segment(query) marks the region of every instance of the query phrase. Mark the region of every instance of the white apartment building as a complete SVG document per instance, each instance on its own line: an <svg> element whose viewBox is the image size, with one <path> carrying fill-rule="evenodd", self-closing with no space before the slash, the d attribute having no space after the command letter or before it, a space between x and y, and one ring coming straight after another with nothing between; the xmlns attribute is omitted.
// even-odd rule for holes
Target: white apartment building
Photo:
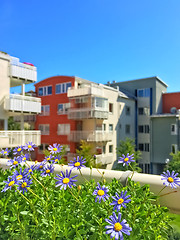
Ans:
<svg viewBox="0 0 180 240"><path fill-rule="evenodd" d="M25 96L25 85L27 84L36 82L37 78L37 68L31 64L27 63L21 63L19 58L13 57L4 52L0 52L0 148L10 147L15 147L19 145L23 145L31 140L34 144L39 145L40 143L40 131L24 131L24 116L26 115L37 114L41 112L41 99L35 97ZM11 116L20 116L21 120L21 131L8 131L8 118ZM10 87L21 86L21 94L10 94Z"/></svg>

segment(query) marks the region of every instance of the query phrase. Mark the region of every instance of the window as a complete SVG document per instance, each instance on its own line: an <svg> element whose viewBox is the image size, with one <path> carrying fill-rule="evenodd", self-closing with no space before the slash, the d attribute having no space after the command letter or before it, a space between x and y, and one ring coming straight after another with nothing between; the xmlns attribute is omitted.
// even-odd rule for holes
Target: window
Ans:
<svg viewBox="0 0 180 240"><path fill-rule="evenodd" d="M144 126L143 125L139 125L138 127L138 131L139 133L143 133Z"/></svg>
<svg viewBox="0 0 180 240"><path fill-rule="evenodd" d="M139 144L139 149L140 151L144 151L144 144L139 143L141 144Z"/></svg>
<svg viewBox="0 0 180 240"><path fill-rule="evenodd" d="M103 131L106 131L106 124L103 124Z"/></svg>
<svg viewBox="0 0 180 240"><path fill-rule="evenodd" d="M177 125L175 124L171 124L171 135L177 135Z"/></svg>
<svg viewBox="0 0 180 240"><path fill-rule="evenodd" d="M42 105L41 107L41 111L40 116L46 116L50 115L50 106L48 105Z"/></svg>
<svg viewBox="0 0 180 240"><path fill-rule="evenodd" d="M145 164L145 173L150 173L150 164Z"/></svg>
<svg viewBox="0 0 180 240"><path fill-rule="evenodd" d="M69 107L70 109L70 103L65 103L61 104L58 104L57 110L59 115L63 114L67 114L68 112Z"/></svg>
<svg viewBox="0 0 180 240"><path fill-rule="evenodd" d="M103 145L103 154L107 153L106 152L106 147L107 146Z"/></svg>
<svg viewBox="0 0 180 240"><path fill-rule="evenodd" d="M70 132L70 124L58 124L57 135L68 135Z"/></svg>
<svg viewBox="0 0 180 240"><path fill-rule="evenodd" d="M71 82L67 82L67 83L56 84L56 94L59 94L66 93L69 87L71 87Z"/></svg>
<svg viewBox="0 0 180 240"><path fill-rule="evenodd" d="M43 143L39 146L38 147L38 151L40 154L44 154L43 153L44 150L48 150L49 144L45 143Z"/></svg>
<svg viewBox="0 0 180 240"><path fill-rule="evenodd" d="M109 124L109 131L113 131L113 124Z"/></svg>
<svg viewBox="0 0 180 240"><path fill-rule="evenodd" d="M175 154L177 153L177 144L172 144L171 147L171 152Z"/></svg>
<svg viewBox="0 0 180 240"><path fill-rule="evenodd" d="M138 108L138 114L141 115L150 115L150 111L149 108L145 107L146 108Z"/></svg>
<svg viewBox="0 0 180 240"><path fill-rule="evenodd" d="M138 108L138 113L139 115L143 115L144 113L144 109L142 108Z"/></svg>
<svg viewBox="0 0 180 240"><path fill-rule="evenodd" d="M52 93L52 86L43 86L45 87L40 87L38 90L38 96L42 96L51 95Z"/></svg>
<svg viewBox="0 0 180 240"><path fill-rule="evenodd" d="M126 125L125 126L125 132L126 134L130 134L130 125L128 124Z"/></svg>
<svg viewBox="0 0 180 240"><path fill-rule="evenodd" d="M113 153L113 145L109 145L109 153Z"/></svg>
<svg viewBox="0 0 180 240"><path fill-rule="evenodd" d="M39 127L40 132L41 130L41 135L49 135L49 124L40 124Z"/></svg>
<svg viewBox="0 0 180 240"><path fill-rule="evenodd" d="M145 143L145 151L148 152L149 152L149 143Z"/></svg>
<svg viewBox="0 0 180 240"><path fill-rule="evenodd" d="M137 96L140 97L150 97L150 88L146 88L144 89L138 89L137 92Z"/></svg>
<svg viewBox="0 0 180 240"><path fill-rule="evenodd" d="M126 106L126 115L130 115L130 107L128 106Z"/></svg>
<svg viewBox="0 0 180 240"><path fill-rule="evenodd" d="M112 113L113 113L113 104L111 103L109 103L109 112Z"/></svg>
<svg viewBox="0 0 180 240"><path fill-rule="evenodd" d="M102 125L100 124L96 124L96 130L98 131L102 131Z"/></svg>
<svg viewBox="0 0 180 240"><path fill-rule="evenodd" d="M145 133L149 133L149 129L150 131L149 126L150 125L146 125L144 126L145 128Z"/></svg>

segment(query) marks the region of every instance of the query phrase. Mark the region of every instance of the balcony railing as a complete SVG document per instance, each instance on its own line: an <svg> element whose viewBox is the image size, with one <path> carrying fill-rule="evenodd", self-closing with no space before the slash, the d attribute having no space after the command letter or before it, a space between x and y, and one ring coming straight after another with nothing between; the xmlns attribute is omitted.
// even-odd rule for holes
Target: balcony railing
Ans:
<svg viewBox="0 0 180 240"><path fill-rule="evenodd" d="M97 164L100 163L103 165L112 163L113 161L113 154L107 154L109 155L105 154L99 154L101 155L96 155L96 162Z"/></svg>
<svg viewBox="0 0 180 240"><path fill-rule="evenodd" d="M80 88L73 88L75 87L68 88L67 96L70 97L68 98L75 97L89 95L99 96L103 97L103 89L100 87L89 85L90 86L85 85L87 86L83 86Z"/></svg>
<svg viewBox="0 0 180 240"><path fill-rule="evenodd" d="M68 140L74 142L80 142L80 140L85 140L89 142L97 142L108 141L112 141L113 134L111 133L113 132L100 131L96 130L98 131L71 131L69 135L68 136Z"/></svg>
<svg viewBox="0 0 180 240"><path fill-rule="evenodd" d="M32 142L37 145L40 145L40 141L41 135L40 131L26 131L20 130L22 131L0 131L0 148L10 147L9 148L15 147L19 145L23 145L28 142Z"/></svg>
<svg viewBox="0 0 180 240"><path fill-rule="evenodd" d="M20 59L15 57L10 57L10 77L22 79L28 80L33 82L37 81L37 68L28 64L22 63L18 60Z"/></svg>
<svg viewBox="0 0 180 240"><path fill-rule="evenodd" d="M8 111L24 112L31 113L37 113L35 114L41 113L41 99L39 98L27 96L22 95L10 94L7 96L5 96L4 101L4 109Z"/></svg>
<svg viewBox="0 0 180 240"><path fill-rule="evenodd" d="M100 112L100 110L92 109L83 108L79 109L72 109L72 108L68 110L68 118L71 119L90 119L94 118L101 119L107 119L108 117L108 113L105 108L103 112L103 110L102 108Z"/></svg>

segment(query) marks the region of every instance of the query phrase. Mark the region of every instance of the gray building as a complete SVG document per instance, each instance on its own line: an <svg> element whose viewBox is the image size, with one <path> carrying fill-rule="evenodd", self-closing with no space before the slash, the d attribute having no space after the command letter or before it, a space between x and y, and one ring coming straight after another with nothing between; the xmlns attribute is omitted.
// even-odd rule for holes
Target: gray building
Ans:
<svg viewBox="0 0 180 240"><path fill-rule="evenodd" d="M158 114L162 113L162 93L166 92L167 86L160 78L156 77L146 78L133 80L129 81L109 83L107 84L115 88L119 87L120 92L128 93L134 96L135 102L135 139L137 148L142 152L142 157L139 161L139 165L142 169L143 172L148 173L153 173L153 165L151 162L151 147L152 149L151 142L150 131L151 131L150 127L150 123L151 115Z"/></svg>

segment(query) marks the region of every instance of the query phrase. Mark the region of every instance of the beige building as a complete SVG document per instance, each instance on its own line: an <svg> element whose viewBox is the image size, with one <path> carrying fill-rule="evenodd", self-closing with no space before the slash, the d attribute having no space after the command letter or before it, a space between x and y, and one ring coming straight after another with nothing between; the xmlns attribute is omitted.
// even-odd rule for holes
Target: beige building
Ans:
<svg viewBox="0 0 180 240"><path fill-rule="evenodd" d="M70 107L68 111L68 118L72 119L77 121L77 127L75 131L71 131L68 137L69 141L80 142L80 140L85 140L93 145L94 149L94 152L97 152L97 162L101 162L106 168L111 169L114 163L117 158L116 149L118 145L120 140L125 140L126 137L135 138L135 131L134 127L135 119L135 103L134 99L121 92L117 89L101 84L97 84L93 82L76 77L74 87L69 88L67 94L69 98L70 103Z"/></svg>
<svg viewBox="0 0 180 240"><path fill-rule="evenodd" d="M24 131L24 116L26 115L37 114L41 112L41 99L35 97L25 96L25 85L27 84L36 82L37 78L37 71L36 67L31 64L27 63L21 63L18 58L9 55L3 52L0 52L0 148L11 147L15 147L19 145L23 145L31 140L34 144L39 145L40 143L40 131ZM11 116L19 116L21 120L21 131L8 131L8 118ZM21 86L21 94L10 94L10 87Z"/></svg>

